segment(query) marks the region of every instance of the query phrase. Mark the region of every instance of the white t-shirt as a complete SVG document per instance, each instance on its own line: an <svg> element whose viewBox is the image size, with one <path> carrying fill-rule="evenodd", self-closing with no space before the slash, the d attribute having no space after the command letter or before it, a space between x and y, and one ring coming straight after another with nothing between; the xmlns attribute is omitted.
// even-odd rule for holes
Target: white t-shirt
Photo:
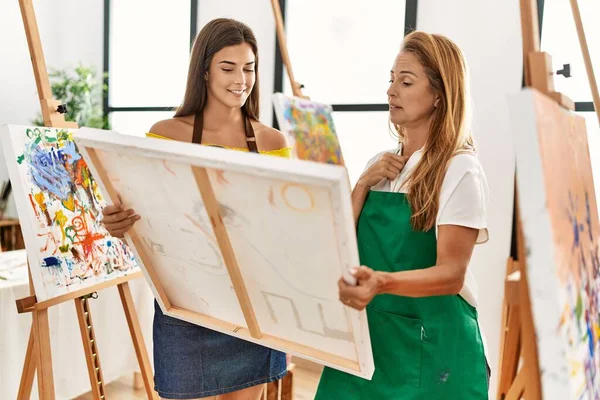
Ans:
<svg viewBox="0 0 600 400"><path fill-rule="evenodd" d="M483 170L475 153L471 152L464 152L456 155L451 159L440 191L439 206L436 221L436 238L439 225L456 225L479 229L476 244L484 243L488 240L487 219L487 207L489 196L487 181ZM403 185L412 170L422 157L422 150L418 150L409 158L399 176L392 182L384 179L376 185L370 190L402 193L407 191ZM473 307L477 308L477 285L471 270L467 268L464 285L459 294ZM378 160L385 152L401 154L401 144L397 149L379 153L368 162L365 171Z"/></svg>
<svg viewBox="0 0 600 400"><path fill-rule="evenodd" d="M456 225L479 229L476 244L485 243L489 238L487 227L487 207L489 200L489 189L483 168L474 152L464 152L456 155L451 159L440 191L439 206L436 221L435 231L437 239L438 225ZM422 150L417 150L407 161L399 176L392 182L384 179L376 185L370 190L402 193L407 191L403 185L412 170L422 157ZM459 294L471 305L477 309L478 288L475 279L469 268L467 268L464 285ZM397 149L382 152L373 157L367 164L365 171L379 159L386 152L401 154L402 145L400 143ZM486 360L489 360L486 336L480 327Z"/></svg>

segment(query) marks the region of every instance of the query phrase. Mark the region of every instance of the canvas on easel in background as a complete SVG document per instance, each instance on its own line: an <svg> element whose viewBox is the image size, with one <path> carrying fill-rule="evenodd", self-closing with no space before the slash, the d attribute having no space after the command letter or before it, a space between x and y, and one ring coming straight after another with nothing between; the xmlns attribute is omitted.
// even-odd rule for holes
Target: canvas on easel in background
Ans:
<svg viewBox="0 0 600 400"><path fill-rule="evenodd" d="M7 125L0 134L0 138L11 180L15 188L14 192L22 229L28 252L31 273L38 303L115 278L121 277L139 270L133 254L121 240L111 237L100 223L102 208L106 205L91 174L72 139L72 130L53 128Z"/></svg>
<svg viewBox="0 0 600 400"><path fill-rule="evenodd" d="M568 97L554 91L551 56L539 51L538 11L534 0L521 0L521 10L525 83L528 88L510 98L511 119L516 155L515 234L516 258L508 261L503 311L500 373L498 399L560 399L597 400L600 396L600 265L599 256L600 230L585 120L573 112L574 104ZM600 100L576 0L570 0L596 110L600 120Z"/></svg>
<svg viewBox="0 0 600 400"><path fill-rule="evenodd" d="M19 0L20 8L30 53L44 123L45 127L5 125L0 131L0 136L24 236L29 268L30 296L16 301L19 313L32 313L32 324L17 399L29 399L36 373L39 398L45 400L55 398L48 309L61 303L74 300L93 398L97 400L105 398L105 384L101 367L99 345L96 340L88 301L103 289L117 285L140 367L147 398L156 400L157 396L153 389L153 375L128 282L141 276L136 260L123 242L110 236L100 223L104 203L95 181L72 139L73 130L79 127L76 123L65 121L63 114L66 110L52 95L32 0Z"/></svg>
<svg viewBox="0 0 600 400"><path fill-rule="evenodd" d="M309 160L329 164L344 165L340 144L335 129L332 106L297 97L291 97L277 92L272 98L276 114L281 131L287 135L298 159Z"/></svg>
<svg viewBox="0 0 600 400"><path fill-rule="evenodd" d="M331 105L312 101L302 93L303 85L296 81L294 75L286 43L283 20L278 0L271 0L275 18L277 37L283 65L289 78L293 96L287 96L281 93L273 94L272 99L277 119L281 130L289 140L294 150L295 158L337 165L344 165L341 149L333 121Z"/></svg>

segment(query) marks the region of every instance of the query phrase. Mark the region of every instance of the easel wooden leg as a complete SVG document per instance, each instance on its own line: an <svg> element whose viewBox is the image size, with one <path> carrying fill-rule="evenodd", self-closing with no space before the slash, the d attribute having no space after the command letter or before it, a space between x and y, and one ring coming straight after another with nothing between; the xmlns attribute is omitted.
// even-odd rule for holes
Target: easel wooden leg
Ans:
<svg viewBox="0 0 600 400"><path fill-rule="evenodd" d="M502 368L500 374L498 397L500 399L508 392L517 374L520 356L521 341L520 338L520 313L518 307L514 305L508 312L508 318L505 326L506 334L503 341L503 346L501 364Z"/></svg>
<svg viewBox="0 0 600 400"><path fill-rule="evenodd" d="M510 389L506 395L503 399L506 400L520 400L524 394L525 388L525 370L521 368L521 370L516 377Z"/></svg>
<svg viewBox="0 0 600 400"><path fill-rule="evenodd" d="M94 400L100 400L105 398L105 391L103 377L93 327L92 320L87 297L82 297L74 300L84 349L92 393Z"/></svg>
<svg viewBox="0 0 600 400"><path fill-rule="evenodd" d="M37 356L37 373L39 400L54 400L55 394L53 379L52 363L48 313L47 309L33 311L33 324L35 332L35 341Z"/></svg>
<svg viewBox="0 0 600 400"><path fill-rule="evenodd" d="M135 308L128 283L126 282L118 285L118 288L127 321L136 353L148 399L158 399L158 395L154 390L154 386L153 371L151 367L147 351L141 330L138 317Z"/></svg>
<svg viewBox="0 0 600 400"><path fill-rule="evenodd" d="M287 375L283 378L277 381L266 384L264 395L264 400L293 400L293 378L295 370L295 365L291 363L288 367Z"/></svg>
<svg viewBox="0 0 600 400"><path fill-rule="evenodd" d="M527 279L523 270L522 277L521 290L520 294L523 300L521 315L521 329L522 351L524 362L521 373L525 374L524 378L527 398L533 400L542 400L542 390L540 378L540 374L536 339L529 295Z"/></svg>
<svg viewBox="0 0 600 400"><path fill-rule="evenodd" d="M35 333L33 323L32 324L23 368L17 399L20 400L30 400L32 388L33 386L33 382L36 370L37 352L37 348L35 340Z"/></svg>
<svg viewBox="0 0 600 400"><path fill-rule="evenodd" d="M511 389L511 385L517 375L521 351L521 317L519 305L520 275L519 264L510 258L507 264L505 286L505 293L503 303L500 362L498 391L497 398L502 400Z"/></svg>

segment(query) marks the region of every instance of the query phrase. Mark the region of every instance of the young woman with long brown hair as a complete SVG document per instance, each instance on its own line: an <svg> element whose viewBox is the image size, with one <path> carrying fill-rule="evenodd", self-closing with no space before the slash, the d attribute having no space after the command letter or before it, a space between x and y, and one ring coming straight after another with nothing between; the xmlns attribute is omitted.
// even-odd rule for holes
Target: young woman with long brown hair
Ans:
<svg viewBox="0 0 600 400"><path fill-rule="evenodd" d="M440 399L487 399L489 372L477 316L476 284L468 268L474 246L487 240L486 206L488 191L485 175L475 153L469 125L466 63L458 46L444 36L415 32L405 38L391 70L388 94L390 118L399 136L399 148L374 156L352 192L361 265L355 270L358 286L351 286L339 279L339 298L347 306L362 310L366 306L376 370L371 382L326 367L320 382L316 399L400 399L407 400Z"/></svg>
<svg viewBox="0 0 600 400"><path fill-rule="evenodd" d="M284 136L278 131L259 122L258 53L256 40L250 28L240 22L229 19L217 19L210 22L200 31L193 46L185 96L174 117L154 124L147 136L285 157L289 157L291 153ZM184 399L207 398L223 400L255 400L260 397L264 383L282 378L286 372L286 357L284 353L273 350L164 315L156 303L153 328L155 387L162 399ZM134 210L123 209L119 204L105 207L103 223L113 236L121 237L139 219Z"/></svg>

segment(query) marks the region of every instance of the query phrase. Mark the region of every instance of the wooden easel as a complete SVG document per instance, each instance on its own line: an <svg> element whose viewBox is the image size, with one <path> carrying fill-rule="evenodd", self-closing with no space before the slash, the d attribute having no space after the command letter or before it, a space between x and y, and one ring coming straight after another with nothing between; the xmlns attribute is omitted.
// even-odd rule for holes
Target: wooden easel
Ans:
<svg viewBox="0 0 600 400"><path fill-rule="evenodd" d="M497 400L515 400L523 398L530 400L542 400L542 391L537 344L525 264L525 248L519 211L518 195L515 182L515 222L517 259L509 258L507 265L505 281L505 293L503 303L499 379ZM540 51L540 47L537 3L533 0L520 0L523 43L523 52L525 85L536 89L569 110L574 110L574 102L564 95L554 91L552 62L550 55ZM596 113L600 123L600 100L577 2L577 0L570 0L580 44L584 58L589 82L592 91Z"/></svg>
<svg viewBox="0 0 600 400"><path fill-rule="evenodd" d="M19 313L32 312L33 319L18 395L18 400L30 398L35 373L37 369L39 399L50 400L55 399L55 392L53 378L48 311L49 307L74 299L93 397L95 400L106 399L105 390L98 349L95 337L89 305L89 298L94 296L98 290L117 285L141 371L148 399L158 399L153 389L153 375L141 329L129 287L128 281L142 276L141 272L136 273L74 292L43 302L37 302L31 276L29 271L30 296L16 301ZM44 123L46 127L78 128L77 123L65 121L63 114L65 110L53 96L51 90L33 6L31 0L19 0L20 7L32 62Z"/></svg>
<svg viewBox="0 0 600 400"><path fill-rule="evenodd" d="M272 8L273 9L276 27L276 31L279 47L281 53L282 61L285 67L292 89L293 95L300 98L309 99L308 97L303 95L302 92L303 85L295 80L295 78L292 69L286 42L285 29L282 15L279 0L271 0Z"/></svg>

